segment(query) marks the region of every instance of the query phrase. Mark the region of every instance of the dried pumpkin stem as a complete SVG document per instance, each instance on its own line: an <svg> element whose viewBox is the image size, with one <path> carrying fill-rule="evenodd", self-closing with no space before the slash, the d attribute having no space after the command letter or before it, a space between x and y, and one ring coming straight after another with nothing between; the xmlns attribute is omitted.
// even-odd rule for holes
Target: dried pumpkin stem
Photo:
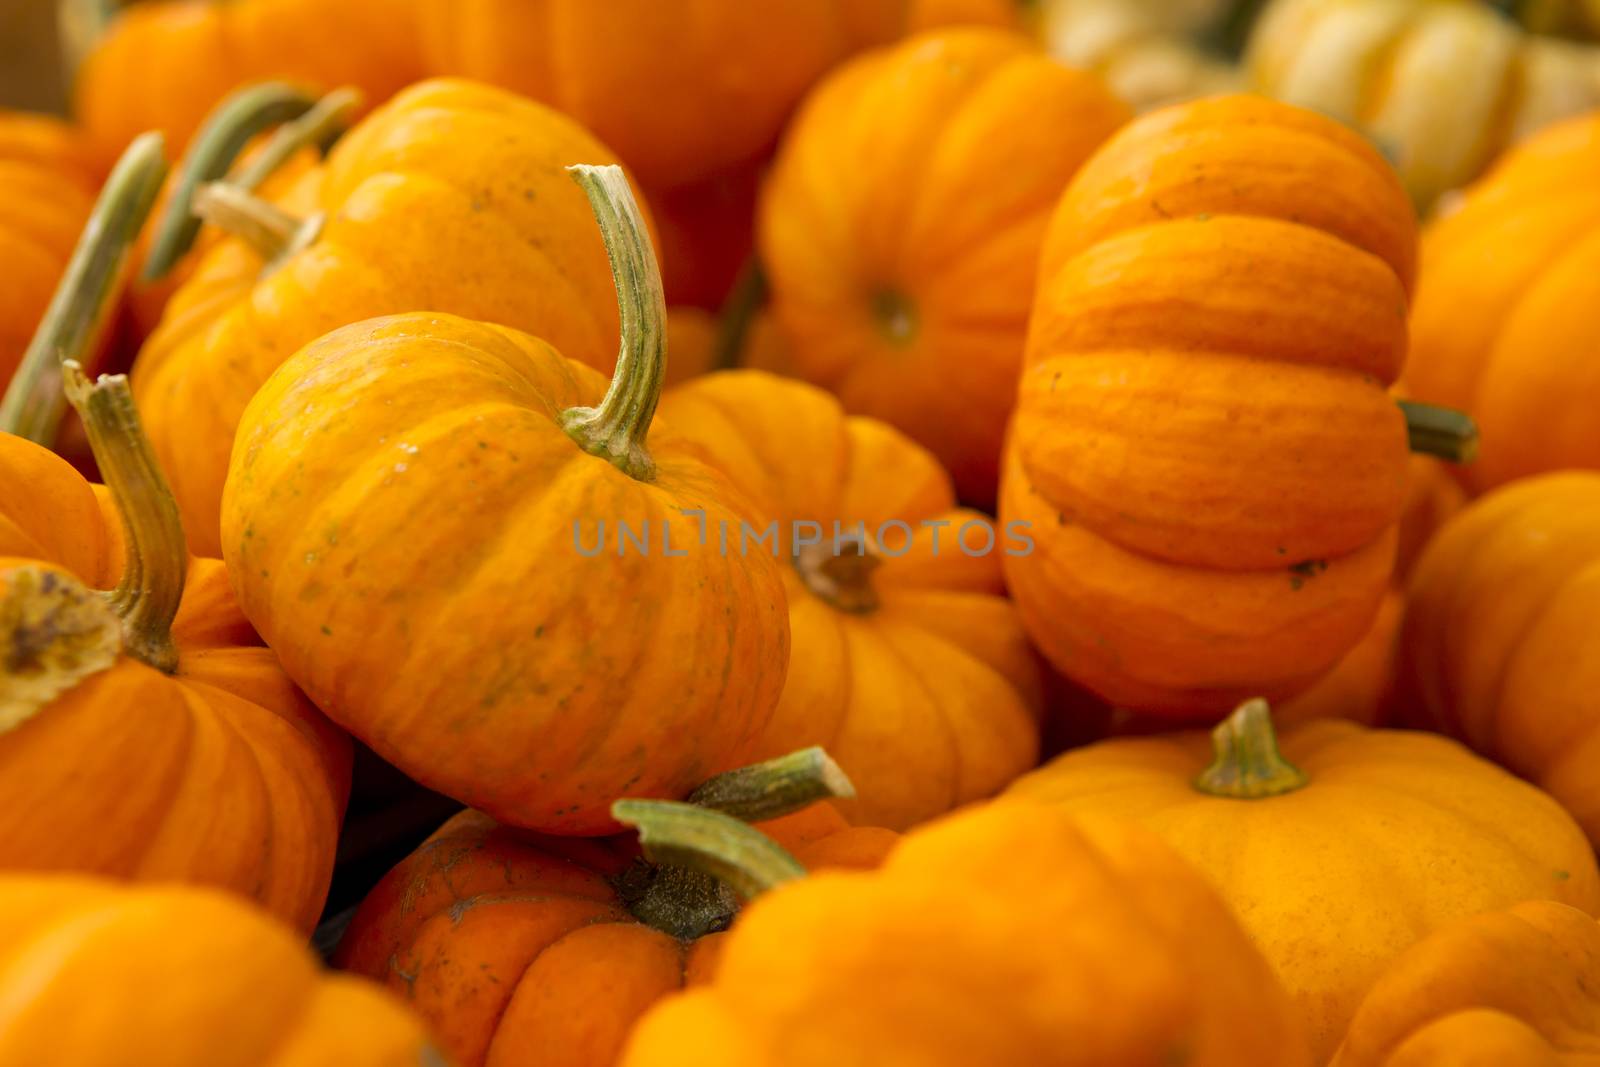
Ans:
<svg viewBox="0 0 1600 1067"><path fill-rule="evenodd" d="M1212 796L1239 799L1256 799L1284 794L1305 786L1309 780L1305 774L1285 759L1279 751L1267 700L1257 698L1245 702L1212 731L1215 759L1195 780L1195 788Z"/></svg>
<svg viewBox="0 0 1600 1067"><path fill-rule="evenodd" d="M229 96L212 111L191 144L179 170L173 192L155 228L152 244L142 269L141 279L149 284L165 276L192 247L202 222L192 211L195 195L202 186L224 177L253 137L267 128L305 116L317 106L317 98L302 89L285 83L269 82L246 87Z"/></svg>
<svg viewBox="0 0 1600 1067"><path fill-rule="evenodd" d="M839 610L859 614L869 613L879 608L879 597L871 581L872 574L882 563L881 557L873 551L870 540L856 533L798 547L793 555L793 562L808 590Z"/></svg>
<svg viewBox="0 0 1600 1067"><path fill-rule="evenodd" d="M193 198L193 210L199 218L247 242L264 260L268 269L312 244L320 234L325 216L319 213L304 220L228 182L215 182L199 187Z"/></svg>
<svg viewBox="0 0 1600 1067"><path fill-rule="evenodd" d="M719 312L711 366L711 370L728 369L740 365L753 321L768 298L768 283L759 261L753 256L744 264L732 289Z"/></svg>
<svg viewBox="0 0 1600 1067"><path fill-rule="evenodd" d="M145 663L170 674L177 667L177 652L170 632L183 594L187 568L187 552L178 507L145 435L125 375L103 376L91 384L76 363L70 361L62 367L66 394L83 422L105 485L110 489L123 524L126 556L121 583L106 596L122 622L124 651Z"/></svg>
<svg viewBox="0 0 1600 1067"><path fill-rule="evenodd" d="M567 168L588 196L607 250L618 296L621 340L613 378L599 407L573 407L561 413L562 428L587 452L605 458L633 478L646 482L654 478L654 464L645 444L664 382L667 362L665 300L655 254L625 173L617 166L574 165Z"/></svg>
<svg viewBox="0 0 1600 1067"><path fill-rule="evenodd" d="M1479 432L1475 421L1464 412L1430 404L1404 400L1398 402L1406 420L1410 451L1433 456L1458 464L1470 463L1476 458L1479 445Z"/></svg>
<svg viewBox="0 0 1600 1067"><path fill-rule="evenodd" d="M349 129L364 100L359 90L347 87L327 94L302 116L280 126L255 156L247 160L228 179L231 184L249 191L255 191L302 149L313 146L324 157Z"/></svg>
<svg viewBox="0 0 1600 1067"><path fill-rule="evenodd" d="M710 875L747 901L781 884L805 877L805 868L771 838L736 818L695 805L669 801L621 800L614 803L610 812L617 821L636 827L645 855L655 862L684 868Z"/></svg>
<svg viewBox="0 0 1600 1067"><path fill-rule="evenodd" d="M0 430L48 446L53 443L64 409L60 383L60 363L66 359L86 359L102 335L120 289L132 247L156 199L168 170L162 136L149 132L136 139L124 153L106 183L52 299L0 405Z"/></svg>
<svg viewBox="0 0 1600 1067"><path fill-rule="evenodd" d="M764 821L796 812L824 799L855 797L855 789L846 774L821 747L813 746L776 758L720 774L708 780L688 796L688 802L748 822Z"/></svg>

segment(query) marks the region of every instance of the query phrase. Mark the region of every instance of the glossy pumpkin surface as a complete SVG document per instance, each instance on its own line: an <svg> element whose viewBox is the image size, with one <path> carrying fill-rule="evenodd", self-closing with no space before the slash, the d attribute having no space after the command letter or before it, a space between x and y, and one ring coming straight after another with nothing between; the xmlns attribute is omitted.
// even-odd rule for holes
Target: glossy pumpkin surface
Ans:
<svg viewBox="0 0 1600 1067"><path fill-rule="evenodd" d="M243 417L224 504L224 551L246 612L298 682L331 716L418 781L510 823L549 832L593 834L613 828L606 808L618 795L677 796L743 756L773 713L788 657L788 629L780 573L771 557L719 553L715 533L701 543L698 531L737 521L732 485L658 425L650 438L655 477L643 482L579 448L556 421L563 410L599 402L607 387L601 375L524 333L441 315L418 313L354 324L305 347L268 380ZM654 545L618 548L623 522Z"/></svg>
<svg viewBox="0 0 1600 1067"><path fill-rule="evenodd" d="M1469 410L1481 427L1483 443L1478 461L1462 472L1468 484L1480 492L1521 477L1573 467L1600 468L1600 425L1593 416L1593 401L1600 379L1592 354L1600 339L1600 241L1592 233L1600 213L1600 118L1589 116L1555 126L1510 153L1487 177L1467 191L1458 209L1431 225L1424 238L1424 269L1413 318L1413 345L1405 383L1415 398Z"/></svg>
<svg viewBox="0 0 1600 1067"><path fill-rule="evenodd" d="M497 1067L524 1063L534 1053L548 1066L605 1067L616 1062L631 1026L655 1001L687 985L706 982L726 935L718 932L684 942L647 924L630 912L624 881L639 853L629 837L583 840L520 836L472 810L455 817L384 878L363 903L342 942L336 962L343 968L384 983L427 1019L459 1067ZM836 811L823 805L761 825L810 867L875 867L896 837L886 831L850 828Z"/></svg>
<svg viewBox="0 0 1600 1067"><path fill-rule="evenodd" d="M1323 720L1281 733L1281 756L1301 778L1278 795L1235 796L1195 780L1213 764L1213 740L1202 732L1103 742L1064 755L1014 784L1006 795L1056 805L1074 814L1131 819L1153 830L1213 881L1283 981L1309 1031L1320 1063L1332 1054L1363 995L1393 959L1423 936L1453 920L1530 899L1557 900L1593 913L1600 909L1600 872L1577 824L1547 796L1444 738L1419 733L1367 729L1345 721ZM1230 768L1251 785L1261 753L1279 759L1270 739L1245 735L1245 756Z"/></svg>
<svg viewBox="0 0 1600 1067"><path fill-rule="evenodd" d="M1600 643L1588 621L1600 607L1600 472L1559 472L1512 483L1481 498L1446 526L1425 552L1412 577L1401 645L1402 690L1408 722L1446 732L1542 786L1572 812L1593 840L1600 840L1600 713L1593 696L1600 679Z"/></svg>
<svg viewBox="0 0 1600 1067"><path fill-rule="evenodd" d="M7 1007L0 1024L0 1066L25 1067L54 1063L86 1067L336 1067L446 1067L418 1020L379 988L350 976L321 973L314 957L292 933L255 909L216 891L176 886L127 887L85 878L8 873L0 879L0 999Z"/></svg>
<svg viewBox="0 0 1600 1067"><path fill-rule="evenodd" d="M197 267L133 368L136 393L197 551L220 555L217 521L230 448L244 407L268 376L296 350L332 329L378 315L427 309L491 321L536 332L572 358L609 370L617 341L617 315L607 260L584 199L562 169L572 163L610 163L612 155L571 119L505 92L464 82L437 80L413 86L348 133L326 162L286 193L281 205L300 218L323 211L327 222L310 246L268 266L239 242L227 242Z"/></svg>
<svg viewBox="0 0 1600 1067"><path fill-rule="evenodd" d="M1407 424L1384 388L1398 375L1405 354L1407 296L1414 270L1415 223L1394 173L1368 143L1331 120L1257 97L1218 97L1151 113L1112 138L1075 178L1050 223L999 510L1002 521L1027 523L1039 547L1031 555L1005 558L1008 583L1031 636L1057 669L1116 705L1169 717L1215 717L1251 695L1292 695L1333 665L1368 629L1388 583L1406 488Z"/></svg>
<svg viewBox="0 0 1600 1067"><path fill-rule="evenodd" d="M1299 1067L1311 1063L1282 990L1211 887L1147 831L1103 820L1076 820L1034 804L984 805L908 834L878 872L823 872L773 890L750 904L727 939L712 983L660 1003L638 1026L622 1062L628 1067L799 1067L810 1064L999 1067L1006 1064L1091 1065L1180 1062L1199 1067L1254 1063Z"/></svg>
<svg viewBox="0 0 1600 1067"><path fill-rule="evenodd" d="M805 745L821 745L843 766L857 787L857 799L840 805L857 822L903 829L961 804L993 794L1038 758L1039 667L1001 584L1000 553L1019 549L983 515L957 508L948 477L930 453L877 420L846 415L836 399L814 387L751 370L704 377L667 394L662 413L707 462L724 470L752 503L749 527L757 534L774 522L773 537L752 549L780 559L790 613L791 662L783 697L753 755L768 758ZM866 538L834 545L836 522L845 539L861 531Z"/></svg>
<svg viewBox="0 0 1600 1067"><path fill-rule="evenodd" d="M1581 1067L1593 1063L1600 1044L1600 927L1591 916L1569 906L1547 901L1530 901L1447 925L1412 947L1392 964L1363 1000L1332 1067Z"/></svg>
<svg viewBox="0 0 1600 1067"><path fill-rule="evenodd" d="M239 613L220 561L192 561L171 631L176 657L167 672L135 657L112 630L108 644L91 640L102 612L95 589L117 586L129 559L119 521L106 496L60 459L22 439L0 434L0 612L5 650L0 723L0 865L11 871L73 871L149 881L180 881L218 886L248 896L301 931L310 931L321 911L332 871L336 838L349 786L350 746L296 690Z"/></svg>
<svg viewBox="0 0 1600 1067"><path fill-rule="evenodd" d="M983 508L993 505L1003 429L1014 402L1034 277L1050 211L1078 167L1130 114L1097 78L1056 64L1018 36L991 28L932 32L860 57L831 74L808 99L785 138L761 199L757 241L772 289L772 311L793 354L793 373L838 394L848 411L884 420L932 451L949 472L963 501Z"/></svg>

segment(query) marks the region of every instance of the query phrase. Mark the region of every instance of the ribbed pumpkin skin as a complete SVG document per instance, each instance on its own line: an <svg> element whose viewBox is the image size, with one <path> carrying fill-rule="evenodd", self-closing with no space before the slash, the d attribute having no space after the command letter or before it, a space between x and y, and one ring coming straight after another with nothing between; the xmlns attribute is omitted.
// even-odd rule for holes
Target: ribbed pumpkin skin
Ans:
<svg viewBox="0 0 1600 1067"><path fill-rule="evenodd" d="M252 898L301 931L310 931L323 908L350 779L350 746L293 686L240 614L219 561L193 560L173 633L181 658L172 677L128 657L83 680L15 728L0 734L0 865L9 871L74 871L149 881L180 881L218 886ZM93 488L63 461L22 439L0 434L0 583L14 566L42 563L58 567L94 587L112 587L122 572L121 531Z"/></svg>
<svg viewBox="0 0 1600 1067"><path fill-rule="evenodd" d="M1350 722L1316 721L1280 734L1282 754L1311 779L1304 787L1280 796L1248 800L1208 796L1192 784L1212 758L1211 738L1203 732L1104 742L1066 754L1017 782L1004 796L1058 805L1072 814L1131 819L1153 830L1215 883L1261 951L1276 967L1310 1033L1319 1063L1331 1056L1362 997L1390 961L1429 931L1456 919L1530 899L1552 899L1600 913L1600 872L1579 828L1549 797L1443 738L1421 733L1365 729Z"/></svg>
<svg viewBox="0 0 1600 1067"><path fill-rule="evenodd" d="M1593 697L1600 683L1600 645L1592 620L1600 609L1600 472L1560 472L1513 483L1481 498L1444 528L1423 556L1411 581L1401 649L1403 704L1412 723L1448 733L1541 786L1572 812L1594 842L1600 839L1600 713Z"/></svg>
<svg viewBox="0 0 1600 1067"><path fill-rule="evenodd" d="M1393 172L1361 137L1320 116L1254 97L1220 97L1154 112L1118 134L1085 166L1060 203L1046 244L1002 491L1001 519L1031 523L1037 551L1005 560L1007 579L1029 633L1058 670L1112 702L1136 711L1186 718L1217 716L1251 695L1292 695L1336 662L1368 629L1388 580L1406 487L1407 445L1404 418L1384 389L1399 373L1406 347L1406 297L1413 271L1415 221Z"/></svg>
<svg viewBox="0 0 1600 1067"><path fill-rule="evenodd" d="M993 505L1004 425L1013 405L1037 260L1050 211L1080 165L1130 114L1095 77L1060 66L1017 36L989 28L933 32L863 56L836 71L810 96L788 131L761 197L757 243L770 281L773 312L794 353L794 373L837 394L848 410L886 421L934 452L951 475L962 500L982 508Z"/></svg>
<svg viewBox="0 0 1600 1067"><path fill-rule="evenodd" d="M1075 820L1033 804L993 804L959 813L908 835L877 872L827 872L778 888L750 904L725 942L716 976L709 985L663 1001L640 1023L623 1058L624 1067L803 1067L823 1063L849 1067L1005 1067L1016 1063L1058 1067L1183 1063L1193 1067L1251 1064L1303 1067L1311 1062L1281 988L1213 890L1167 847L1139 828L1101 820Z"/></svg>
<svg viewBox="0 0 1600 1067"><path fill-rule="evenodd" d="M611 1067L636 1020L659 998L709 977L725 933L685 943L640 922L629 913L611 883L639 853L631 837L585 840L520 837L473 810L454 817L384 878L362 904L340 944L336 965L386 984L428 1021L459 1067L507 1067L538 1061L543 1067ZM894 843L895 835L883 830L849 827L836 811L822 805L760 826L809 867L875 867Z"/></svg>
<svg viewBox="0 0 1600 1067"><path fill-rule="evenodd" d="M511 89L571 114L613 147L650 188L667 189L700 180L752 159L771 144L796 101L827 68L857 48L891 39L905 24L907 0L769 0L756 5L739 0L617 0L599 5L585 0L419 0L431 73L470 77Z"/></svg>
<svg viewBox="0 0 1600 1067"><path fill-rule="evenodd" d="M948 477L930 453L876 420L846 415L834 398L814 387L755 371L717 373L668 393L661 411L708 463L722 468L754 504L751 527L758 532L776 519L778 539L754 551L778 552L790 609L791 663L782 700L753 757L775 757L808 745L822 745L845 769L857 788L856 800L834 802L856 822L901 829L995 792L1037 761L1041 687L1038 664L1004 591L999 557L1006 543L1000 530L990 553L971 557L956 544L962 525L985 517L957 509ZM794 562L791 534L795 521L818 523L827 542L837 521L844 532L862 525L873 539L887 522L905 523L915 534L906 544L894 528L885 534L892 542L871 552L881 562L868 579L878 604L860 613L839 607L811 588ZM982 547L982 534L968 533L973 546Z"/></svg>
<svg viewBox="0 0 1600 1067"><path fill-rule="evenodd" d="M1588 116L1553 127L1510 153L1484 180L1470 188L1460 209L1431 225L1424 238L1424 269L1414 311L1412 355L1406 373L1407 389L1418 399L1462 408L1478 419L1483 443L1478 460L1462 472L1468 484L1480 492L1522 477L1565 468L1600 468L1600 420L1595 420L1593 398L1600 389L1600 369L1592 356L1600 342L1600 240L1594 233L1600 218L1600 117Z"/></svg>
<svg viewBox="0 0 1600 1067"><path fill-rule="evenodd" d="M99 178L79 134L51 117L0 111L0 263L5 263L5 284L0 287L0 392L11 378L48 305L93 206Z"/></svg>
<svg viewBox="0 0 1600 1067"><path fill-rule="evenodd" d="M1531 901L1448 925L1412 947L1391 965L1364 999L1332 1067L1588 1067L1600 1045L1600 927L1590 915L1555 902Z"/></svg>
<svg viewBox="0 0 1600 1067"><path fill-rule="evenodd" d="M1513 21L1473 0L1274 0L1256 21L1245 66L1254 90L1327 114L1369 131L1394 159L1408 189L1422 207L1475 179L1500 153L1547 125L1600 106L1600 47L1521 32ZM1462 70L1474 71L1470 80L1458 77Z"/></svg>
<svg viewBox="0 0 1600 1067"><path fill-rule="evenodd" d="M286 80L324 91L345 86L359 88L369 105L377 105L423 75L414 0L162 0L123 7L78 71L74 109L101 158L109 163L137 135L151 129L164 133L171 153L179 155L213 106L237 88L264 80Z"/></svg>
<svg viewBox="0 0 1600 1067"><path fill-rule="evenodd" d="M323 974L299 938L255 909L216 891L177 886L129 887L85 878L7 873L0 877L0 1000L7 1008L0 1020L0 1066L17 1067L59 1064L87 1067L446 1067L418 1020L375 986L350 976Z"/></svg>
<svg viewBox="0 0 1600 1067"><path fill-rule="evenodd" d="M217 518L229 452L243 407L272 371L300 347L333 329L374 316L427 309L501 323L543 336L568 356L609 370L617 345L617 311L608 262L583 194L563 169L574 162L613 163L612 154L567 117L502 91L464 82L436 80L410 88L346 135L323 168L287 194L285 203L328 211L329 220L319 240L257 281L247 251L231 242L199 267L142 353L132 375L137 397L196 552L220 555Z"/></svg>
<svg viewBox="0 0 1600 1067"><path fill-rule="evenodd" d="M733 488L658 425L649 438L658 473L648 484L581 450L554 421L564 408L598 403L607 385L599 374L526 334L446 316L417 313L358 323L322 338L291 358L264 385L242 418L223 510L224 552L245 612L319 707L416 780L510 824L565 835L613 830L608 807L618 796L681 796L716 772L736 766L767 722L781 690L789 650L787 617L778 566L770 557L718 552L718 523L737 525ZM622 521L636 533L649 524L651 551L615 552ZM709 537L700 544L698 520L681 509L704 508ZM606 548L589 556L602 521ZM670 524L670 558L660 530Z"/></svg>

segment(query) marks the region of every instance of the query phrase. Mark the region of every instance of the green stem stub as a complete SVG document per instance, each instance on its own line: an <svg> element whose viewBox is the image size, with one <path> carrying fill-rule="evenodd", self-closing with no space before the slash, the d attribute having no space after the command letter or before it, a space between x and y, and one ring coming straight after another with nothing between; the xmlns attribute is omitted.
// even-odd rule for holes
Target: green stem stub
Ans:
<svg viewBox="0 0 1600 1067"><path fill-rule="evenodd" d="M104 187L67 268L0 405L0 430L48 447L53 444L64 409L61 388L60 365L67 358L87 362L104 329L119 294L132 247L158 195L168 169L160 134L148 133L137 138L123 154Z"/></svg>
<svg viewBox="0 0 1600 1067"><path fill-rule="evenodd" d="M1479 433L1477 425L1470 415L1454 409L1413 401L1403 400L1398 402L1406 420L1410 450L1415 453L1429 455L1457 464L1470 463L1476 458L1479 446Z"/></svg>
<svg viewBox="0 0 1600 1067"><path fill-rule="evenodd" d="M1215 759L1195 780L1195 787L1208 795L1236 799L1257 799L1281 795L1304 787L1310 779L1284 757L1279 750L1267 701L1257 698L1245 702L1212 731Z"/></svg>
<svg viewBox="0 0 1600 1067"><path fill-rule="evenodd" d="M567 168L589 198L608 253L618 298L621 340L614 373L609 389L597 407L573 407L561 413L561 425L584 451L604 458L636 480L651 481L656 469L645 443L664 382L667 363L665 299L654 250L625 173L617 166L577 165Z"/></svg>
<svg viewBox="0 0 1600 1067"><path fill-rule="evenodd" d="M797 812L821 800L855 797L854 787L844 772L821 747L814 746L779 757L718 775L706 781L688 797L688 803L710 809L747 822L764 821Z"/></svg>
<svg viewBox="0 0 1600 1067"><path fill-rule="evenodd" d="M210 113L184 158L173 193L159 222L140 279L148 284L163 278L193 245L202 221L191 210L194 195L203 185L223 178L252 138L267 128L301 117L316 105L316 97L297 87L285 83L269 82L246 87L229 96Z"/></svg>
<svg viewBox="0 0 1600 1067"><path fill-rule="evenodd" d="M177 669L178 655L171 631L182 598L188 563L187 551L178 508L140 423L125 376L103 376L91 385L75 362L69 362L62 368L67 396L84 423L92 450L106 486L110 489L123 524L126 558L121 583L106 596L122 623L124 651L152 667L170 673Z"/></svg>
<svg viewBox="0 0 1600 1067"><path fill-rule="evenodd" d="M783 848L760 831L731 816L696 805L669 801L625 799L614 803L610 812L617 821L636 827L644 854L653 861L711 875L730 889L738 898L748 901L784 883L805 877L806 869Z"/></svg>

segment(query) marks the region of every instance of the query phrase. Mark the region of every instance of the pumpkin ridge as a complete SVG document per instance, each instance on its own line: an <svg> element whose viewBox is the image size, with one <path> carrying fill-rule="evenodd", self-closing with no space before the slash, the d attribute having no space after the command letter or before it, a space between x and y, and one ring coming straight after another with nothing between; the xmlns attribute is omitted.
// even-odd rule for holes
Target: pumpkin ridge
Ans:
<svg viewBox="0 0 1600 1067"><path fill-rule="evenodd" d="M928 682L904 653L893 637L894 626L882 626L872 636L879 646L901 669L901 674L924 694L926 713L920 717L925 726L930 720L937 723L949 753L949 794L943 810L953 809L961 800L960 794L963 777L963 751L955 736L954 724L942 707L939 697L929 687Z"/></svg>

